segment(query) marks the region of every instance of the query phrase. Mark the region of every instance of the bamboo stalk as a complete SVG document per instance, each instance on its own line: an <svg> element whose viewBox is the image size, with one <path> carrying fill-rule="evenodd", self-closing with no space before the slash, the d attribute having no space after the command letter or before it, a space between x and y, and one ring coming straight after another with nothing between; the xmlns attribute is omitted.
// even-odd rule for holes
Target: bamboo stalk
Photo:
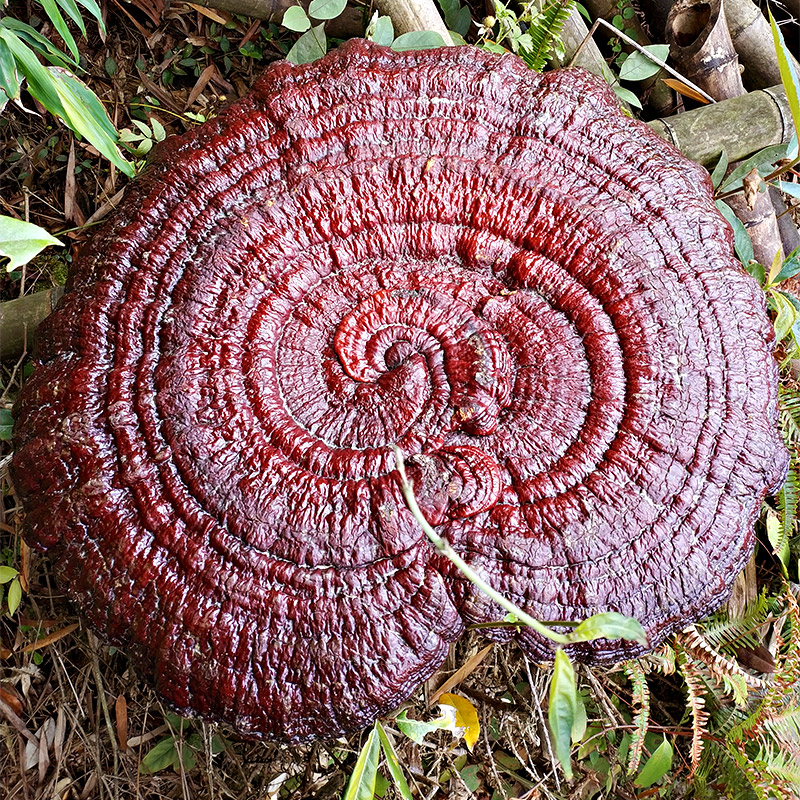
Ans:
<svg viewBox="0 0 800 800"><path fill-rule="evenodd" d="M666 29L666 38L673 61L684 75L711 95L716 100L727 99L745 94L736 53L728 29L722 0L677 0L668 14Z"/></svg>
<svg viewBox="0 0 800 800"><path fill-rule="evenodd" d="M591 35L583 19L577 9L573 8L562 29L561 36L564 47L563 56L551 58L551 63L558 68L568 65L581 67L603 78L609 83L613 82L614 78Z"/></svg>
<svg viewBox="0 0 800 800"><path fill-rule="evenodd" d="M731 161L741 160L768 146L789 142L794 131L791 113L783 86L774 86L768 89L756 91L742 96L702 107L676 116L654 120L648 123L660 136L674 145L689 158L706 166L716 160L724 148Z"/></svg>
<svg viewBox="0 0 800 800"><path fill-rule="evenodd" d="M417 31L434 31L441 34L446 44L452 45L453 41L447 28L433 0L376 0L375 5L381 14L391 17L396 35Z"/></svg>

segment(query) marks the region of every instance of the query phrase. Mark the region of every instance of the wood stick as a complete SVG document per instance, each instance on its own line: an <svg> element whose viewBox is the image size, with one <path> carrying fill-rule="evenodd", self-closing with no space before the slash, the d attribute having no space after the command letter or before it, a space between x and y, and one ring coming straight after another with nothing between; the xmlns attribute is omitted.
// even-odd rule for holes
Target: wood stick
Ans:
<svg viewBox="0 0 800 800"><path fill-rule="evenodd" d="M38 325L54 308L64 292L64 288L59 286L48 290L39 292L0 304L0 360L16 358L22 353L32 351L34 333Z"/></svg>
<svg viewBox="0 0 800 800"><path fill-rule="evenodd" d="M597 45L593 40L583 19L577 9L573 8L562 29L561 38L564 45L564 52L562 57L555 56L551 59L551 63L558 68L571 64L586 69L590 72L603 78L609 83L613 82L614 78L605 61Z"/></svg>
<svg viewBox="0 0 800 800"><path fill-rule="evenodd" d="M287 9L294 5L300 5L307 10L311 0L192 0L196 5L265 20L275 23L280 24ZM366 7L348 6L344 12L338 17L326 23L326 33L335 38L349 38L357 36L363 36L366 26Z"/></svg>

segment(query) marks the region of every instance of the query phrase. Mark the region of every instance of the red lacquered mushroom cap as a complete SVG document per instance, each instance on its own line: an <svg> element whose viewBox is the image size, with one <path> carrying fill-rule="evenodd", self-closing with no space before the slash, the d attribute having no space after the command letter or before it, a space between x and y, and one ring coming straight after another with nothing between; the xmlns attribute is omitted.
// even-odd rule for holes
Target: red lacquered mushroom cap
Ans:
<svg viewBox="0 0 800 800"><path fill-rule="evenodd" d="M190 134L168 141L76 267L62 305L40 332L38 366L19 403L13 475L27 509L27 541L50 552L62 585L109 640L123 645L173 707L230 722L246 735L322 738L357 728L401 701L440 664L465 623L499 620L504 614L436 556L403 505L391 447L397 443L408 457L420 503L432 523L491 583L539 619L580 620L597 611L616 610L640 619L652 643L719 606L750 553L760 501L780 483L788 458L776 432L776 369L763 295L732 257L731 232L713 206L707 174L644 127L622 115L611 90L581 70L535 75L518 60L465 47L398 54L368 43L352 42L310 66L274 65L243 100ZM634 643L599 641L575 651L584 660L620 659L642 652ZM546 657L550 647L531 633L520 638L532 655Z"/></svg>

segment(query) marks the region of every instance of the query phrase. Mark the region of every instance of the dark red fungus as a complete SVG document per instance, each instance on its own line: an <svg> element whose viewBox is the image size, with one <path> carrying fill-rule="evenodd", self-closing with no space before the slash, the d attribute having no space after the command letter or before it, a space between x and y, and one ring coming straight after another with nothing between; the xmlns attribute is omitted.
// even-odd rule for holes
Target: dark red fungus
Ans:
<svg viewBox="0 0 800 800"><path fill-rule="evenodd" d="M580 620L597 611L615 610L640 619L652 644L720 605L750 553L760 501L781 482L787 457L776 431L776 376L772 332L761 291L732 258L731 231L713 206L707 173L619 110L612 91L581 70L535 75L521 61L466 48L399 53L353 41L311 66L272 66L243 99L205 126L165 142L114 218L77 263L62 305L39 332L39 363L19 402L13 477L27 510L26 539L51 555L60 583L105 638L124 647L174 708L233 723L243 734L305 740L354 730L396 705L437 668L466 623L497 621L504 614L433 551L402 502L391 445L406 452L422 509L453 547L500 590L539 619ZM618 660L643 652L630 641L598 641L571 651L584 660ZM548 658L551 647L531 632L517 638L534 658Z"/></svg>

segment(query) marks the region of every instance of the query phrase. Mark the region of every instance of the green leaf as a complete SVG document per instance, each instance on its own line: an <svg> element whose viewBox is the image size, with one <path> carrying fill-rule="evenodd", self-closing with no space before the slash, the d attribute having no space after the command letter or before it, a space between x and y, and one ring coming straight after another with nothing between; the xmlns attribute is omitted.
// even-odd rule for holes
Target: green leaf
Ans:
<svg viewBox="0 0 800 800"><path fill-rule="evenodd" d="M7 408L0 408L0 441L9 441L12 439L13 431L13 418L11 410Z"/></svg>
<svg viewBox="0 0 800 800"><path fill-rule="evenodd" d="M618 84L612 85L612 88L619 100L626 102L633 107L641 109L642 107L641 103L637 96L634 93Z"/></svg>
<svg viewBox="0 0 800 800"><path fill-rule="evenodd" d="M46 247L53 245L63 246L62 242L51 236L48 232L36 225L6 216L0 216L0 257L5 257L9 259L6 269L10 272L23 266L27 263Z"/></svg>
<svg viewBox="0 0 800 800"><path fill-rule="evenodd" d="M394 38L394 29L392 21L389 16L379 16L374 23L372 33L372 41L378 44L386 46L390 46Z"/></svg>
<svg viewBox="0 0 800 800"><path fill-rule="evenodd" d="M4 41L14 56L20 71L28 81L28 88L32 96L40 102L48 111L63 118L65 112L59 96L54 86L53 78L27 45L23 43L17 35L7 28L0 27L0 40Z"/></svg>
<svg viewBox="0 0 800 800"><path fill-rule="evenodd" d="M122 157L117 147L118 135L105 110L96 95L77 78L66 70L59 67L47 67L54 80L54 85L62 104L63 110L61 115L67 125L74 131L86 139L103 155L129 177L133 177L135 171L133 165Z"/></svg>
<svg viewBox="0 0 800 800"><path fill-rule="evenodd" d="M396 52L402 52L412 50L418 50L431 49L445 46L445 41L440 33L432 31L415 31L403 34L396 38L390 48Z"/></svg>
<svg viewBox="0 0 800 800"><path fill-rule="evenodd" d="M178 760L178 755L173 737L168 736L161 739L144 757L140 763L140 769L145 772L152 774L163 770L176 764Z"/></svg>
<svg viewBox="0 0 800 800"><path fill-rule="evenodd" d="M80 55L74 38L69 30L67 24L54 0L39 0L45 10L53 25L67 46L74 59L77 61Z"/></svg>
<svg viewBox="0 0 800 800"><path fill-rule="evenodd" d="M673 749L665 735L662 742L652 754L642 768L634 782L637 787L644 788L649 787L666 775L672 765Z"/></svg>
<svg viewBox="0 0 800 800"><path fill-rule="evenodd" d="M301 36L286 55L286 60L297 65L310 63L324 56L327 48L327 40L324 31L324 23L312 28Z"/></svg>
<svg viewBox="0 0 800 800"><path fill-rule="evenodd" d="M775 183L776 187L781 191L797 199L800 199L800 184L778 180Z"/></svg>
<svg viewBox="0 0 800 800"><path fill-rule="evenodd" d="M644 80L658 73L661 67L650 59L643 52L635 51L627 57L620 70L619 79L630 81L639 81ZM663 62L669 56L669 45L649 45L643 49Z"/></svg>
<svg viewBox="0 0 800 800"><path fill-rule="evenodd" d="M800 246L791 253L784 260L780 270L771 283L777 284L792 277L800 273Z"/></svg>
<svg viewBox="0 0 800 800"><path fill-rule="evenodd" d="M157 142L162 142L166 137L166 132L164 127L156 117L150 117L150 123L153 135L153 139Z"/></svg>
<svg viewBox="0 0 800 800"><path fill-rule="evenodd" d="M773 290L770 294L775 302L777 313L774 324L777 342L781 342L788 335L797 319L797 312L793 304L780 292Z"/></svg>
<svg viewBox="0 0 800 800"><path fill-rule="evenodd" d="M86 37L86 28L80 11L74 0L56 0L58 5L70 18L80 30L83 36Z"/></svg>
<svg viewBox="0 0 800 800"><path fill-rule="evenodd" d="M784 527L778 515L773 512L768 512L766 520L766 529L769 541L772 547L773 551L778 557L784 568L784 572L788 567L788 563L790 558L789 541L789 537L785 535Z"/></svg>
<svg viewBox="0 0 800 800"><path fill-rule="evenodd" d="M308 14L312 17L318 20L327 20L336 18L343 12L347 4L347 0L312 0L309 6Z"/></svg>
<svg viewBox="0 0 800 800"><path fill-rule="evenodd" d="M716 201L716 207L732 227L735 239L734 242L736 253L743 265L747 266L754 258L752 242L746 229L730 207L722 201Z"/></svg>
<svg viewBox="0 0 800 800"><path fill-rule="evenodd" d="M406 718L408 713L404 710L395 720L395 722L402 733L416 743L421 744L427 734L442 728L441 720L430 722L425 722Z"/></svg>
<svg viewBox="0 0 800 800"><path fill-rule="evenodd" d="M4 566L0 566L0 584L8 583L16 578L18 574L18 570L12 567L3 565Z"/></svg>
<svg viewBox="0 0 800 800"><path fill-rule="evenodd" d="M20 96L21 81L16 68L16 63L13 55L6 42L0 39L0 90L4 91L8 100L14 100ZM4 102L1 96L0 102Z"/></svg>
<svg viewBox="0 0 800 800"><path fill-rule="evenodd" d="M39 53L53 65L69 66L75 69L79 68L78 62L57 48L45 37L29 25L21 22L12 17L8 16L3 18L0 27L10 31L14 31L14 35L18 37L26 46Z"/></svg>
<svg viewBox="0 0 800 800"><path fill-rule="evenodd" d="M573 730L577 711L577 692L574 671L571 663L564 651L558 648L555 654L554 670L551 682L549 697L548 722L554 751L568 780L572 779L572 772L570 756Z"/></svg>
<svg viewBox="0 0 800 800"><path fill-rule="evenodd" d="M105 32L106 28L99 5L93 0L78 0L79 4L89 11L96 20L101 31Z"/></svg>
<svg viewBox="0 0 800 800"><path fill-rule="evenodd" d="M763 289L766 285L766 272L764 266L754 261L750 261L745 267L746 272L756 279L756 280Z"/></svg>
<svg viewBox="0 0 800 800"><path fill-rule="evenodd" d="M304 9L300 6L292 6L285 12L282 23L285 28L297 32L305 32L311 27L311 23Z"/></svg>
<svg viewBox="0 0 800 800"><path fill-rule="evenodd" d="M723 149L711 175L712 184L715 190L718 188L725 174L729 161L727 152Z"/></svg>
<svg viewBox="0 0 800 800"><path fill-rule="evenodd" d="M397 754L392 744L380 723L376 721L375 725L386 760L389 771L400 794L404 800L414 800L410 788L401 768Z"/></svg>
<svg viewBox="0 0 800 800"><path fill-rule="evenodd" d="M380 742L376 726L371 732L359 756L342 800L373 800L375 794L376 780L380 751Z"/></svg>
<svg viewBox="0 0 800 800"><path fill-rule="evenodd" d="M600 638L633 640L644 646L648 645L645 632L641 625L636 619L614 612L605 612L596 614L581 622L569 636L570 640L575 642L590 641Z"/></svg>
<svg viewBox="0 0 800 800"><path fill-rule="evenodd" d="M800 140L800 83L791 54L787 47L780 30L772 14L771 9L768 8L768 13L772 35L782 82L785 89L789 106L791 111L798 140Z"/></svg>
<svg viewBox="0 0 800 800"><path fill-rule="evenodd" d="M8 605L8 612L10 616L17 612L21 602L22 592L21 584L18 578L15 578L11 583L8 589L7 601Z"/></svg>
<svg viewBox="0 0 800 800"><path fill-rule="evenodd" d="M740 187L743 179L755 166L760 174L763 178L772 171L774 163L786 157L792 143L787 143L767 147L740 163L724 181L720 188L721 191L727 191Z"/></svg>

